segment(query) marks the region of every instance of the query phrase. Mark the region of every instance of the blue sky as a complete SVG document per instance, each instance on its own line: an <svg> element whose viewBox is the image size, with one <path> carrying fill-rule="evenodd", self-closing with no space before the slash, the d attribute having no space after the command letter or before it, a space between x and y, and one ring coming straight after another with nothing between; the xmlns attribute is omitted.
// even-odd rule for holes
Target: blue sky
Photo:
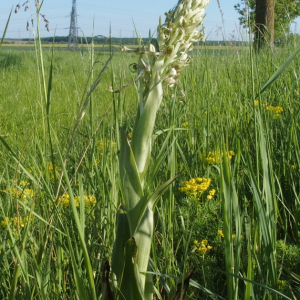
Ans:
<svg viewBox="0 0 300 300"><path fill-rule="evenodd" d="M164 20L164 14L176 4L178 0L114 0L110 1L96 0L77 0L77 7L79 35L91 36L94 28L94 35L101 35L108 36L111 23L112 36L117 37L132 37L134 34L134 23L139 33L142 37L148 36L149 29L155 30L160 15ZM223 41L223 34L228 39L240 39L242 32L239 25L238 14L233 7L240 0L220 0L224 23L216 0L212 0L207 8L204 24L207 37L214 40L218 39ZM41 11L49 22L49 33L44 27L44 23L41 18L41 35L44 37L49 36L53 36L55 31L56 36L67 36L69 33L70 19L70 15L72 4L72 0L44 0ZM10 11L10 9L20 3L21 7L17 14L13 13L6 37L9 38L28 38L32 33L26 30L27 21L31 21L31 11L34 16L35 11L34 0L28 2L30 9L25 12L23 4L26 0L19 1L7 0L2 0L0 8L0 35L1 37Z"/></svg>

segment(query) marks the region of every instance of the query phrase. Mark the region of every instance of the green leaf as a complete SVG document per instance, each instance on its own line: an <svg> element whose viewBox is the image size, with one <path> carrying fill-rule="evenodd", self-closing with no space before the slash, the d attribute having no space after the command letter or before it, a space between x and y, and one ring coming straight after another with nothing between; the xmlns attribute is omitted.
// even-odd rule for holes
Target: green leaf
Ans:
<svg viewBox="0 0 300 300"><path fill-rule="evenodd" d="M202 286L193 280L190 280L190 286L192 286L196 288L201 290L206 293L212 298L214 299L218 298L223 300L227 300L226 299L219 295L213 292ZM145 273L157 275L163 277L171 278L172 279L179 280L181 279L175 276L171 275L169 275L164 273L148 271L148 272Z"/></svg>
<svg viewBox="0 0 300 300"><path fill-rule="evenodd" d="M140 175L142 181L146 174L151 150L151 140L153 133L157 112L161 103L163 94L162 84L157 73L153 81L153 86L148 95L146 102L140 115L139 119L134 128L132 136L132 149L135 159L137 168Z"/></svg>
<svg viewBox="0 0 300 300"><path fill-rule="evenodd" d="M130 237L130 232L129 225L125 208L126 207L122 204L121 204L118 211L117 220L117 226L116 237L113 248L112 259L112 272L116 275L117 279L118 283L119 282L122 274L124 262L124 251L125 245L127 241Z"/></svg>
<svg viewBox="0 0 300 300"><path fill-rule="evenodd" d="M143 198L143 192L139 174L136 165L134 156L131 148L127 140L127 137L125 132L121 127L120 132L120 137L121 141L120 150L120 173L125 202L126 209L128 214L128 218L131 235L132 237L135 231L142 216L144 209L141 209L141 207L146 207L147 203L145 203L146 199L143 201L140 200Z"/></svg>
<svg viewBox="0 0 300 300"><path fill-rule="evenodd" d="M298 53L300 50L300 45L287 59L277 70L271 77L267 82L262 88L260 91L260 94L262 94L284 71L288 66L294 58Z"/></svg>
<svg viewBox="0 0 300 300"><path fill-rule="evenodd" d="M125 247L124 258L124 265L122 274L122 278L120 284L120 290L118 299L127 300L131 299L138 300L144 300L144 296L142 290L138 271L138 267L135 261L138 249L134 238L130 238L126 243Z"/></svg>
<svg viewBox="0 0 300 300"><path fill-rule="evenodd" d="M2 45L6 34L7 30L10 20L13 9L13 6L12 8L8 18L4 31L0 44L0 49Z"/></svg>
<svg viewBox="0 0 300 300"><path fill-rule="evenodd" d="M156 190L153 194L149 197L147 202L150 204L152 209L154 209L155 206L160 197L162 196L169 187L175 180L175 179L179 177L179 175L176 175L164 183L159 187Z"/></svg>
<svg viewBox="0 0 300 300"><path fill-rule="evenodd" d="M86 269L86 276L88 280L89 288L90 295L92 300L96 300L97 299L94 280L93 271L86 243L84 237L84 228L81 228L82 224L80 221L75 202L71 185L67 171L60 152L59 152L62 163L62 167L65 180L68 188L70 199L70 204L73 215L75 222L78 235L81 249L83 253L84 258L84 262ZM69 243L69 247L72 247L71 243Z"/></svg>
<svg viewBox="0 0 300 300"><path fill-rule="evenodd" d="M68 228L66 228L67 232L67 239L69 247L70 254L71 256L71 260L74 278L76 288L80 299L85 300L83 299L87 299L85 294L85 290L83 286L81 277L80 276L80 272L78 268L78 264L77 264L73 250L73 246L72 246L69 234Z"/></svg>
<svg viewBox="0 0 300 300"><path fill-rule="evenodd" d="M292 299L283 294L276 290L265 285L264 285L252 280L250 280L241 276L234 274L222 271L223 270L219 270L219 272L230 275L236 278L238 278L244 281L249 282L253 284L263 288L264 289L269 290L269 291L278 295L286 299L291 300L293 300Z"/></svg>
<svg viewBox="0 0 300 300"><path fill-rule="evenodd" d="M3 138L0 135L0 140L3 144L4 146L13 157L13 159L17 162L20 167L32 182L37 185L38 184L35 178L26 168L20 161L17 156L12 150Z"/></svg>
<svg viewBox="0 0 300 300"><path fill-rule="evenodd" d="M176 175L164 183L159 187L156 190L149 198L143 197L136 207L138 211L139 217L137 220L137 226L141 224L140 223L145 213L148 205L152 212L153 211L157 202L159 199L165 192L174 181L175 179L179 177L179 175ZM133 210L132 214L133 214L137 211ZM136 233L136 232L137 231L133 232Z"/></svg>
<svg viewBox="0 0 300 300"><path fill-rule="evenodd" d="M170 129L160 130L155 133L154 132L153 139L154 141L156 137L168 131L170 131L169 132L162 145L160 148L159 154L155 157L154 161L154 165L155 166L151 167L151 172L149 175L150 178L147 178L147 182L148 186L151 186L153 183L159 169L161 165L163 160L166 156L169 150L170 149L171 149L176 140L176 139L173 140L169 146L169 140L172 135L173 131L171 127ZM176 130L176 129L177 128L173 129Z"/></svg>

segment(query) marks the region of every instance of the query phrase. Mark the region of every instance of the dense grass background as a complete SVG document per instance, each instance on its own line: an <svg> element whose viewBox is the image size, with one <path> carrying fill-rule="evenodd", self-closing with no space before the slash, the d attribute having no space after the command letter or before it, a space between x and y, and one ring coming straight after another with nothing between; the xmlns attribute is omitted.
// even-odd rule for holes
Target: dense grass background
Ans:
<svg viewBox="0 0 300 300"><path fill-rule="evenodd" d="M292 299L300 298L299 274L300 264L299 231L300 217L299 187L300 171L300 152L299 147L300 59L298 55L286 70L270 88L260 95L261 88L295 48L297 44L289 44L282 48L266 49L257 56L247 47L206 48L192 52L193 60L181 78L183 94L178 88L166 90L165 97L157 120L152 153L153 166L160 160L160 169L149 168L154 176L148 188L152 190L176 174L181 175L160 201L156 213L156 224L152 252L153 271L181 277L190 268L195 268L193 279L203 287L227 299L283 299L275 290ZM103 263L110 259L115 235L116 211L122 200L118 171L119 125L127 131L129 140L134 121L137 99L134 84L130 85L120 93L110 93L109 86L116 90L136 78L129 65L136 62L135 54L115 53L102 75L97 87L88 98L87 92L111 54L92 50L72 52L44 50L41 60L40 51L21 51L2 48L0 52L0 137L0 188L0 252L0 295L4 299L91 299L91 285L89 275L91 271L97 297L101 300L101 280ZM185 181L198 177L212 179L209 189L195 196L189 196L179 190ZM169 300L176 285L176 280L155 275L156 292ZM209 299L214 296L202 290L190 288L187 299ZM78 217L71 207L70 196L76 197ZM85 115L79 124L78 115L86 101ZM243 277L259 283L264 286L243 282ZM67 159L66 169L63 176L63 159ZM77 232L82 230L84 238L82 243ZM217 190L212 197L207 197L212 189ZM200 250L203 239L206 250ZM74 124L79 125L73 135ZM89 262L85 256L85 248L89 256ZM233 150L234 155L226 155Z"/></svg>

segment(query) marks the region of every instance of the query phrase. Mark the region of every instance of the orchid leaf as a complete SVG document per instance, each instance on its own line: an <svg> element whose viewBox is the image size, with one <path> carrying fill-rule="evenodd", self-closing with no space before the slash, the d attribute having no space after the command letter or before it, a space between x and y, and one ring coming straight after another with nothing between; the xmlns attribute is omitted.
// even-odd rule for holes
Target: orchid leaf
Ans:
<svg viewBox="0 0 300 300"><path fill-rule="evenodd" d="M125 247L124 258L124 263L123 272L120 284L120 290L123 293L119 295L118 299L121 300L135 299L136 300L145 300L143 293L139 277L138 267L135 260L137 255L138 249L134 238L130 238L126 243Z"/></svg>

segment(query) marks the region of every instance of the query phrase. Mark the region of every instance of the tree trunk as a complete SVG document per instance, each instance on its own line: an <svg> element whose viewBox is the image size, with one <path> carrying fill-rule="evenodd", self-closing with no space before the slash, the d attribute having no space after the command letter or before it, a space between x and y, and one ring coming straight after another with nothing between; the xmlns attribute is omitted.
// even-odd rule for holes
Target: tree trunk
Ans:
<svg viewBox="0 0 300 300"><path fill-rule="evenodd" d="M255 23L256 27L255 32L255 43L256 49L260 49L264 43L264 42L268 41L273 48L274 40L274 16L275 0L256 0L255 17Z"/></svg>

